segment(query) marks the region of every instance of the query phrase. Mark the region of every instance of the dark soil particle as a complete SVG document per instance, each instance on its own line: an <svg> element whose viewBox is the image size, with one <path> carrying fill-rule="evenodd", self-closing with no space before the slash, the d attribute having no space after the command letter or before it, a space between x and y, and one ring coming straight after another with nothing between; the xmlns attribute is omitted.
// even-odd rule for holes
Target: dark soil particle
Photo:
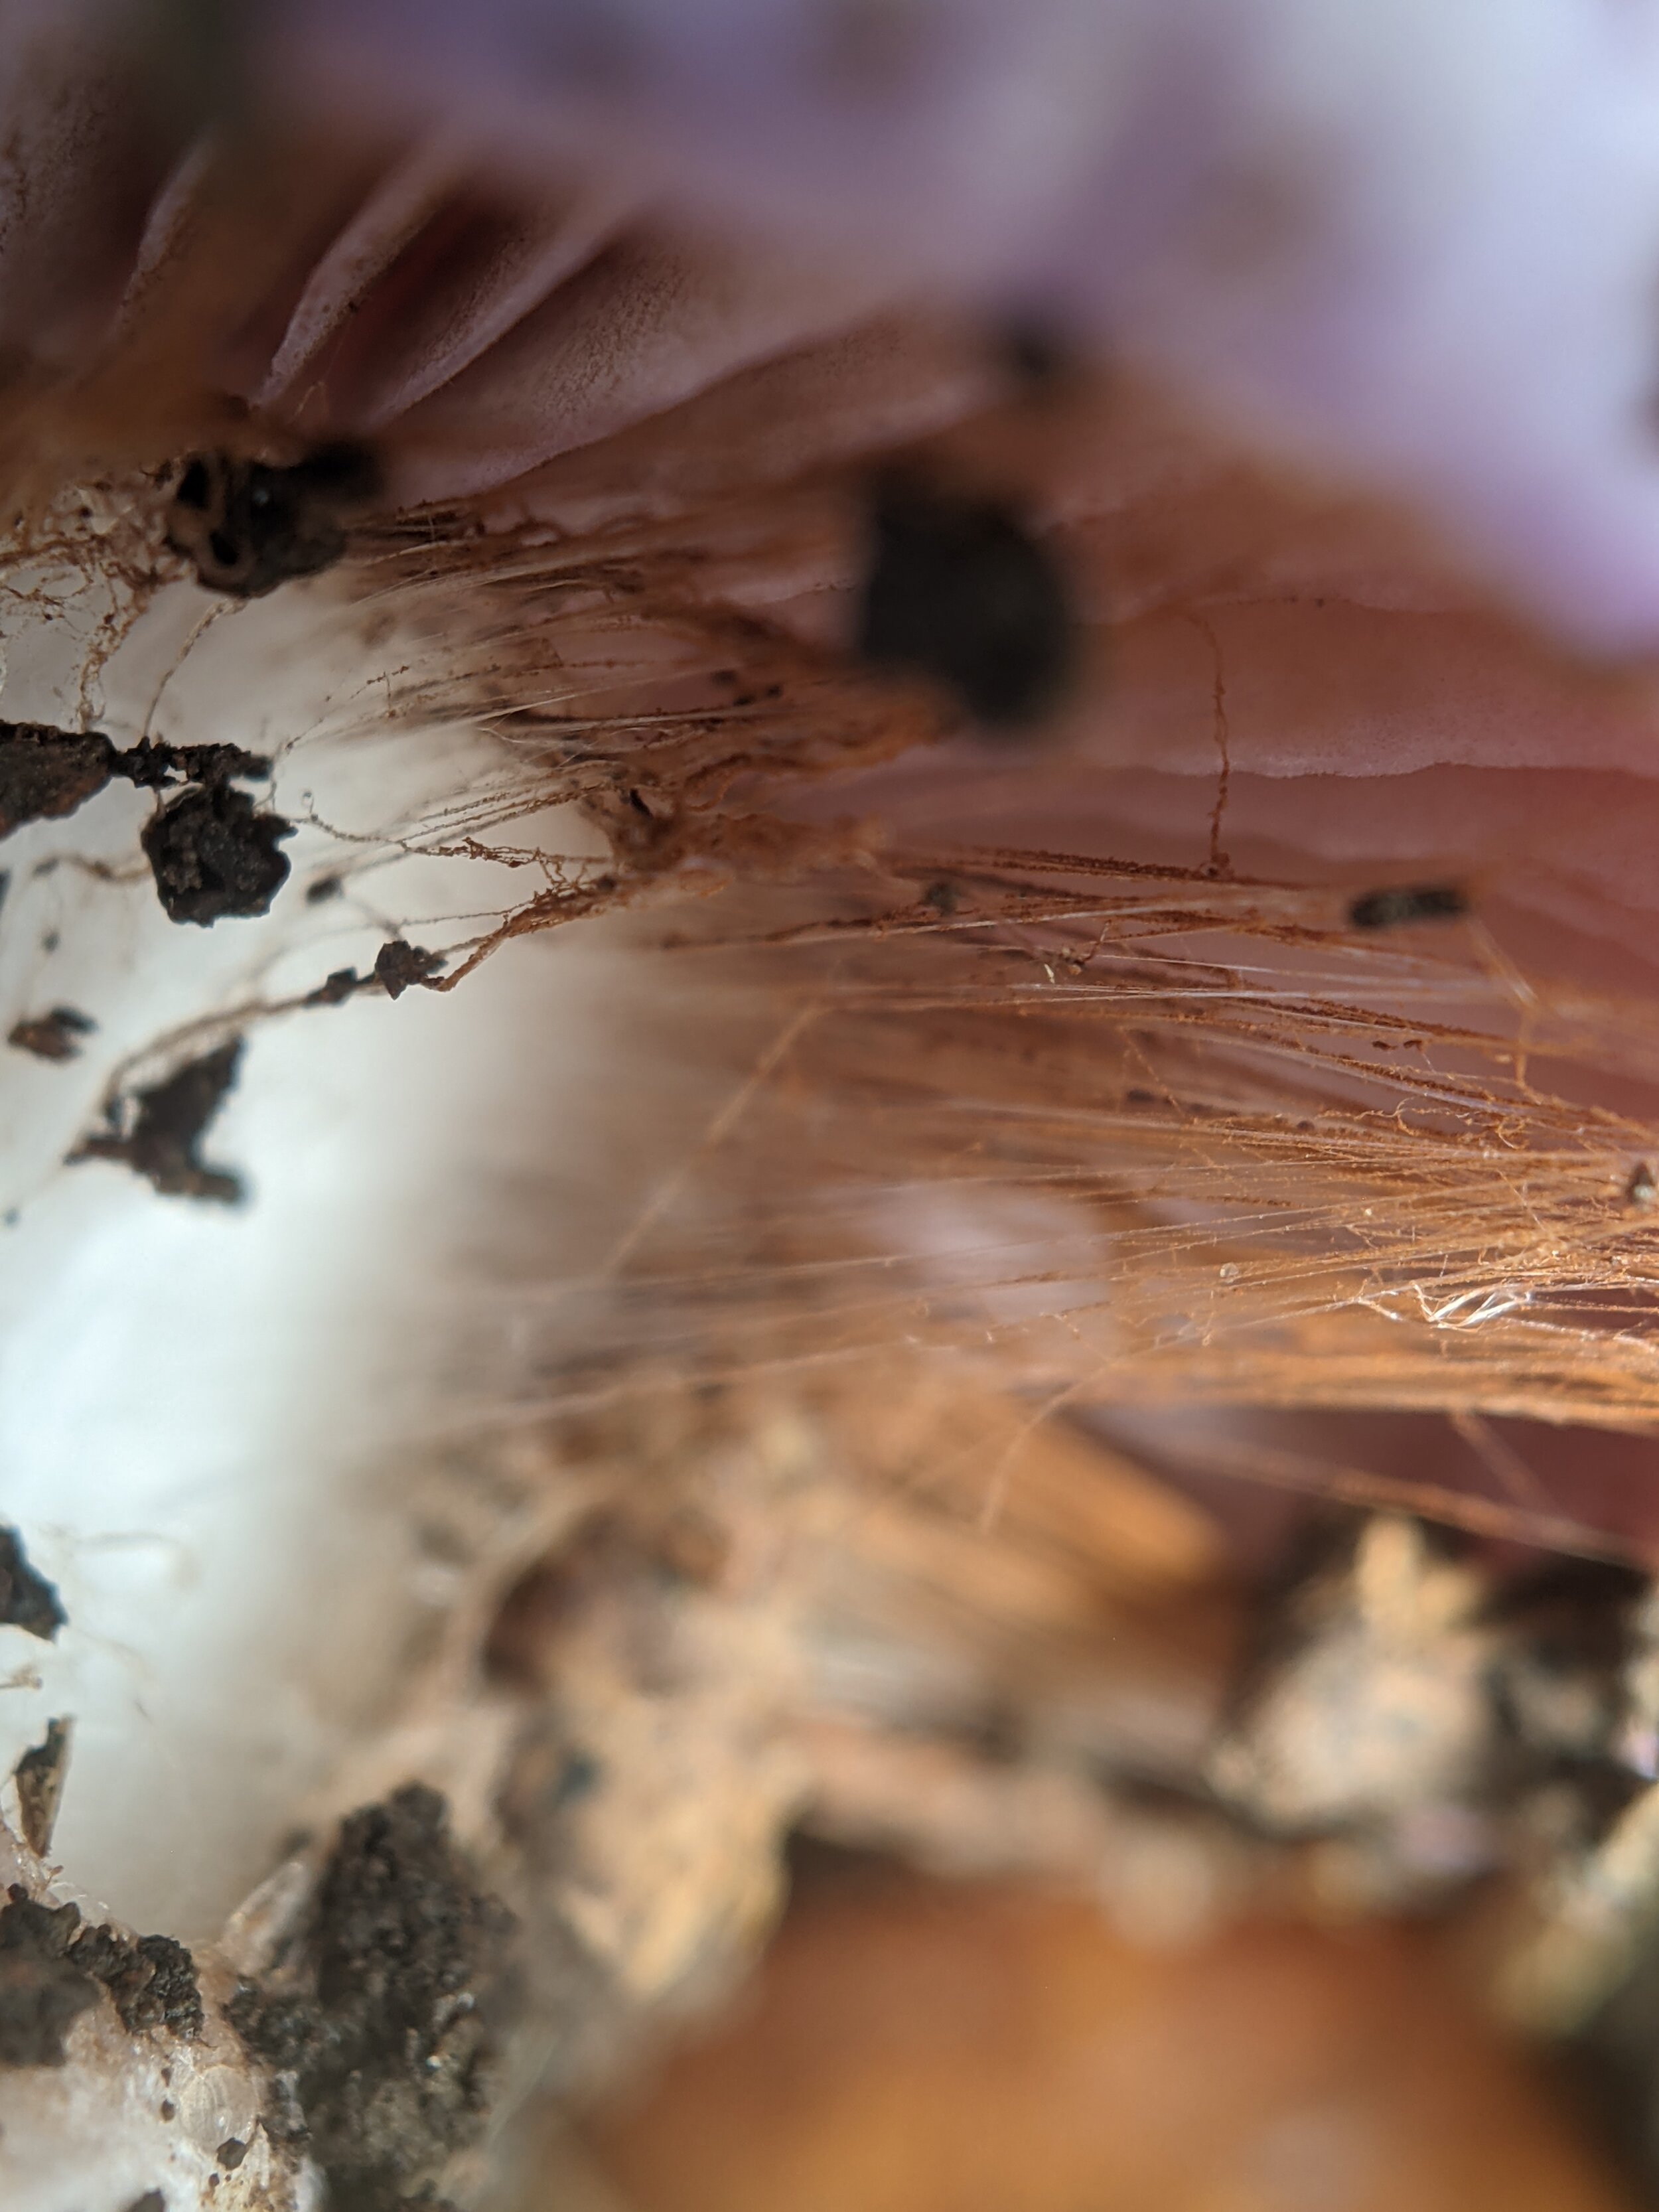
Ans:
<svg viewBox="0 0 1659 2212"><path fill-rule="evenodd" d="M307 995L307 1005L324 1006L343 1004L357 994L368 979L361 978L353 968L331 971L324 982Z"/></svg>
<svg viewBox="0 0 1659 2212"><path fill-rule="evenodd" d="M147 826L141 840L168 918L205 927L224 918L264 915L289 873L289 861L276 849L293 826L232 787L235 781L268 777L270 761L232 744L179 745L145 739L121 752L100 732L73 733L33 725L0 723L0 836L27 822L67 816L115 778L155 793L185 786Z"/></svg>
<svg viewBox="0 0 1659 2212"><path fill-rule="evenodd" d="M81 1915L72 1904L52 1909L33 1903L20 1886L12 1887L9 1901L0 1911L0 2067L59 2067L65 2062L64 2035L75 2020L99 2000L96 1983L68 1954Z"/></svg>
<svg viewBox="0 0 1659 2212"><path fill-rule="evenodd" d="M327 2175L331 2201L361 2212L397 2212L404 2205L437 2206L420 2185L428 2173L483 2130L501 2033L512 2004L507 1953L514 1923L504 1906L482 1892L448 1833L446 1802L432 1790L413 1784L344 1820L295 1951L263 1985L244 1984L232 2002L230 2017L252 2052L276 2070L278 2091L290 2091L291 2126Z"/></svg>
<svg viewBox="0 0 1659 2212"><path fill-rule="evenodd" d="M207 927L225 917L251 918L264 915L289 873L290 862L277 848L293 827L276 814L259 811L247 795L222 782L185 790L147 824L141 839L162 904L171 921Z"/></svg>
<svg viewBox="0 0 1659 2212"><path fill-rule="evenodd" d="M1038 721L1060 704L1075 668L1075 636L1066 584L1052 556L1010 511L996 502L956 497L903 480L887 480L878 488L872 522L872 545L859 617L857 650L873 666L928 676L951 690L972 717L988 728L1013 729Z"/></svg>
<svg viewBox="0 0 1659 2212"><path fill-rule="evenodd" d="M218 2163L228 2171L234 2171L240 2168L246 2157L248 2145L241 2140L231 2136L220 2144L216 2154Z"/></svg>
<svg viewBox="0 0 1659 2212"><path fill-rule="evenodd" d="M80 1051L79 1039L94 1031L97 1024L88 1016L71 1007L56 1006L44 1015L19 1020L9 1032L8 1044L49 1062L63 1062L76 1058Z"/></svg>
<svg viewBox="0 0 1659 2212"><path fill-rule="evenodd" d="M127 2212L167 2212L166 2198L161 2190L151 2190L137 2199L127 2209Z"/></svg>
<svg viewBox="0 0 1659 2212"><path fill-rule="evenodd" d="M298 463L284 467L222 453L198 454L185 462L173 494L167 529L167 544L191 561L203 586L242 599L260 596L287 581L319 573L333 564L346 550L343 519L353 509L374 497L380 473L372 453L359 445L340 442L319 447Z"/></svg>
<svg viewBox="0 0 1659 2212"><path fill-rule="evenodd" d="M1065 332L1047 322L1026 314L1005 321L993 334L993 348L1011 381L1018 387L1030 392L1048 392L1063 381L1077 365L1077 356Z"/></svg>
<svg viewBox="0 0 1659 2212"><path fill-rule="evenodd" d="M179 782L214 785L234 780L265 780L271 775L270 759L228 743L182 745L145 739L115 757L112 771L138 788L160 790Z"/></svg>
<svg viewBox="0 0 1659 2212"><path fill-rule="evenodd" d="M68 1620L56 1587L40 1575L27 1560L20 1534L11 1527L0 1527L0 1625L16 1626L42 1640L52 1641Z"/></svg>
<svg viewBox="0 0 1659 2212"><path fill-rule="evenodd" d="M99 733L76 734L38 725L0 722L0 836L29 822L67 817L106 786L115 771L116 752L109 739Z"/></svg>
<svg viewBox="0 0 1659 2212"><path fill-rule="evenodd" d="M72 1724L63 1719L50 1719L43 1743L23 1753L13 1771L24 1840L37 1856L44 1857L49 1850L67 1772Z"/></svg>
<svg viewBox="0 0 1659 2212"><path fill-rule="evenodd" d="M1470 908L1467 893L1455 884L1434 884L1389 888L1365 894L1351 902L1348 918L1353 927L1377 931L1424 920L1452 919L1465 915Z"/></svg>
<svg viewBox="0 0 1659 2212"><path fill-rule="evenodd" d="M179 2036L195 2037L204 2026L204 2013L194 1962L190 1952L171 1937L156 1935L131 1938L106 1925L83 1930L70 1951L73 1962L108 1990L122 2023L131 2033L161 2027Z"/></svg>
<svg viewBox="0 0 1659 2212"><path fill-rule="evenodd" d="M235 1038L181 1068L161 1084L140 1091L116 1108L112 1128L89 1135L70 1158L70 1164L89 1158L106 1159L131 1166L161 1194L235 1204L243 1195L242 1180L234 1173L204 1164L199 1151L207 1130L237 1079L243 1047L242 1039Z"/></svg>
<svg viewBox="0 0 1659 2212"><path fill-rule="evenodd" d="M396 939L382 946L374 962L374 974L390 998L396 1000L409 988L428 985L445 965L443 956Z"/></svg>

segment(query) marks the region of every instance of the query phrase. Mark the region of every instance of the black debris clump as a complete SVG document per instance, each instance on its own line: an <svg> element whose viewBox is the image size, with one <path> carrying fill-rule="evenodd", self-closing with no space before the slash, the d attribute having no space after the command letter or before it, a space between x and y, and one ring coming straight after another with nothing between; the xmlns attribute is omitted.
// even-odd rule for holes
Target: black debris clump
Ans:
<svg viewBox="0 0 1659 2212"><path fill-rule="evenodd" d="M307 904L316 905L325 903L342 895L343 890L343 879L338 873L328 873L312 881L307 887L305 895Z"/></svg>
<svg viewBox="0 0 1659 2212"><path fill-rule="evenodd" d="M873 667L928 676L949 687L974 719L988 728L1011 730L1036 723L1060 704L1076 667L1075 629L1065 581L1052 556L1007 507L995 501L949 496L905 480L889 479L878 485L872 520L872 546L858 620L857 651Z"/></svg>
<svg viewBox="0 0 1659 2212"><path fill-rule="evenodd" d="M24 1841L38 1857L44 1857L49 1850L66 1778L72 1727L68 1720L49 1719L44 1741L24 1753L16 1762L13 1778L17 1792Z"/></svg>
<svg viewBox="0 0 1659 2212"><path fill-rule="evenodd" d="M127 2212L167 2212L166 2200L162 2191L158 2189L147 2191L127 2208Z"/></svg>
<svg viewBox="0 0 1659 2212"><path fill-rule="evenodd" d="M307 1006L327 1006L339 1005L361 994L379 989L395 1000L408 989L417 986L429 988L446 964L444 957L397 939L382 946L368 975L360 975L353 967L331 971L323 982L306 995Z"/></svg>
<svg viewBox="0 0 1659 2212"><path fill-rule="evenodd" d="M362 445L342 441L321 446L296 463L283 467L220 452L194 455L184 463L173 493L166 531L167 545L190 561L204 586L243 599L262 596L286 581L318 574L334 564L346 550L345 519L377 496L381 474L373 453Z"/></svg>
<svg viewBox="0 0 1659 2212"><path fill-rule="evenodd" d="M11 1527L0 1527L0 1626L14 1626L44 1641L53 1641L59 1629L67 1624L67 1616L55 1586L40 1575L27 1560L20 1534Z"/></svg>
<svg viewBox="0 0 1659 2212"><path fill-rule="evenodd" d="M29 821L66 816L117 777L142 790L178 792L146 827L141 840L168 918L205 927L226 916L252 917L265 915L289 872L289 861L276 848L292 832L292 825L232 787L236 781L268 778L270 761L232 744L181 745L143 740L123 751L98 732L75 734L36 726L0 723L0 836Z"/></svg>
<svg viewBox="0 0 1659 2212"><path fill-rule="evenodd" d="M207 1130L238 1077L244 1042L238 1036L179 1069L161 1083L137 1091L130 1099L118 1100L110 1112L110 1127L88 1137L70 1158L69 1164L93 1158L122 1163L149 1181L159 1194L234 1205L244 1195L242 1179L234 1172L204 1164L199 1150Z"/></svg>
<svg viewBox="0 0 1659 2212"><path fill-rule="evenodd" d="M8 1042L12 1048L27 1052L39 1058L52 1062L63 1062L77 1058L81 1048L79 1040L96 1030L94 1019L76 1009L60 1005L41 1016L27 1018L17 1022L9 1033Z"/></svg>
<svg viewBox="0 0 1659 2212"><path fill-rule="evenodd" d="M234 2171L240 2168L246 2157L248 2146L242 2139L230 2137L218 2146L216 2154L217 2163L228 2171Z"/></svg>
<svg viewBox="0 0 1659 2212"><path fill-rule="evenodd" d="M1353 927L1377 931L1418 921L1462 917L1469 911L1468 896L1457 884L1440 884L1387 888L1357 897L1349 907L1348 918Z"/></svg>
<svg viewBox="0 0 1659 2212"><path fill-rule="evenodd" d="M313 1006L335 1006L344 1003L356 994L368 979L361 978L354 968L347 968L331 972L323 983L307 994L306 1004Z"/></svg>
<svg viewBox="0 0 1659 2212"><path fill-rule="evenodd" d="M0 722L0 836L30 822L65 817L103 788L115 773L118 756L110 740L100 733L71 733L40 725Z"/></svg>
<svg viewBox="0 0 1659 2212"><path fill-rule="evenodd" d="M120 1990L111 1990L124 2023L131 2031L160 2027L179 2037L194 2038L204 2026L204 2011L192 1954L175 1939L161 1934L137 1938L132 1961L124 1972Z"/></svg>
<svg viewBox="0 0 1659 2212"><path fill-rule="evenodd" d="M185 745L143 738L137 745L115 755L112 771L139 789L161 790L180 782L212 786L230 780L265 780L271 773L270 759L227 742Z"/></svg>
<svg viewBox="0 0 1659 2212"><path fill-rule="evenodd" d="M73 1903L52 1908L33 1901L21 1886L14 1884L0 1916L0 2063L18 2066L62 2064L64 2033L74 2019L97 2002L100 1989L108 1990L125 2027L135 2033L159 2027L188 2038L201 2033L204 2014L193 1960L185 1948L167 1936L127 1937L106 1924L85 1928Z"/></svg>
<svg viewBox="0 0 1659 2212"><path fill-rule="evenodd" d="M146 826L140 839L152 870L161 903L172 921L208 927L224 917L252 918L265 915L289 874L291 864L278 845L293 834L292 825L276 814L258 810L251 797L217 779L191 787L168 803Z"/></svg>
<svg viewBox="0 0 1659 2212"><path fill-rule="evenodd" d="M395 939L381 947L374 962L374 975L390 997L395 1000L408 988L417 986L428 986L445 964L443 956Z"/></svg>
<svg viewBox="0 0 1659 2212"><path fill-rule="evenodd" d="M34 1902L21 1885L13 1885L0 1916L0 2063L15 2066L62 2065L64 2033L74 2019L97 2002L100 1989L108 1990L125 2027L133 2033L160 2027L188 2038L200 2033L204 2016L191 1954L171 1938L156 1935L136 1939L118 1934L108 1924L85 1928L73 1903L53 1908Z"/></svg>
<svg viewBox="0 0 1659 2212"><path fill-rule="evenodd" d="M82 1931L69 1953L76 1966L108 1990L124 2027L131 2033L161 2027L182 2037L196 2037L204 2025L204 2012L193 1958L187 1949L171 1937L158 1934L134 1938L119 1934L106 1923Z"/></svg>
<svg viewBox="0 0 1659 2212"><path fill-rule="evenodd" d="M1632 1945L1633 1954L1620 1984L1594 2014L1579 2027L1565 2049L1569 2076L1580 2101L1632 2189L1632 2203L1650 2204L1659 2186L1659 2078L1655 2075L1654 2053L1659 2047L1659 1946L1650 1931Z"/></svg>
<svg viewBox="0 0 1659 2212"><path fill-rule="evenodd" d="M1018 313L1003 320L993 331L993 350L1011 382L1026 392L1048 392L1064 380L1079 367L1079 354L1067 331L1050 320L1028 313Z"/></svg>
<svg viewBox="0 0 1659 2212"><path fill-rule="evenodd" d="M420 2187L433 2168L480 2134L487 2115L499 2043L514 1998L507 1955L514 1917L481 1888L449 1835L445 1800L428 1787L410 1785L343 1820L305 1924L290 1954L262 1984L244 1984L233 2000L229 2015L252 2053L274 2069L293 2112L291 2131L325 2172L332 2200L374 2212L435 2201Z"/></svg>
<svg viewBox="0 0 1659 2212"><path fill-rule="evenodd" d="M1516 1765L1542 1778L1570 1771L1583 1783L1593 1765L1614 1769L1618 1796L1631 1796L1644 1785L1622 1759L1619 1743L1629 1707L1627 1676L1636 1621L1648 1585L1644 1576L1622 1565L1558 1558L1499 1589L1483 1608L1483 1618L1501 1630L1486 1682L1510 1775Z"/></svg>
<svg viewBox="0 0 1659 2212"><path fill-rule="evenodd" d="M61 2067L65 2061L64 2036L75 2020L98 2002L97 1982L70 1954L81 1916L73 1904L51 1909L32 1901L21 1886L13 1885L7 1905L0 1911L0 2067Z"/></svg>

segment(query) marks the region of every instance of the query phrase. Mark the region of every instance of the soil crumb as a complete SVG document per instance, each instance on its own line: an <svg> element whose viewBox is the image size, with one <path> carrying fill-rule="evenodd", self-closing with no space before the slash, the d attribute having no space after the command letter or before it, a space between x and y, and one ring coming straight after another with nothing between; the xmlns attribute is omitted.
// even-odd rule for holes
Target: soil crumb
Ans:
<svg viewBox="0 0 1659 2212"><path fill-rule="evenodd" d="M396 939L382 946L374 962L374 974L390 998L396 1000L409 988L428 985L445 965L443 956Z"/></svg>
<svg viewBox="0 0 1659 2212"><path fill-rule="evenodd" d="M160 791L182 781L186 787L148 823L140 838L163 907L173 921L207 927L225 917L252 918L264 915L289 873L290 863L276 848L294 832L291 824L231 787L235 781L262 780L270 775L270 760L229 743L183 746L145 741L115 757L115 769L137 787Z"/></svg>
<svg viewBox="0 0 1659 2212"><path fill-rule="evenodd" d="M204 2017L194 1962L190 1952L171 1937L157 1935L133 1938L104 1924L83 1927L78 1908L70 1903L52 1909L35 1902L20 1885L13 1885L0 1917L0 2063L61 2065L63 2033L71 2021L97 2001L100 1988L109 1993L124 2027L134 2033L161 2027L185 2038L200 2033Z"/></svg>
<svg viewBox="0 0 1659 2212"><path fill-rule="evenodd" d="M108 1990L124 2027L131 2033L161 2027L179 2036L195 2037L204 2026L204 2012L193 1959L188 1949L169 1936L156 1935L131 1938L105 1924L82 1931L69 1954L74 1964Z"/></svg>
<svg viewBox="0 0 1659 2212"><path fill-rule="evenodd" d="M235 1173L203 1163L199 1152L205 1133L238 1077L244 1042L239 1036L182 1067L159 1085L137 1091L131 1099L118 1101L111 1114L112 1127L88 1136L68 1158L70 1164L90 1158L128 1164L162 1194L229 1204L238 1203L245 1194L242 1179Z"/></svg>
<svg viewBox="0 0 1659 2212"><path fill-rule="evenodd" d="M139 789L160 792L184 787L145 827L141 841L168 918L205 927L226 916L252 917L264 915L289 873L289 861L276 848L294 831L291 824L232 787L236 781L268 777L270 761L232 744L179 745L147 739L121 752L101 732L72 733L36 725L0 723L0 836L26 823L67 816L117 777Z"/></svg>
<svg viewBox="0 0 1659 2212"><path fill-rule="evenodd" d="M347 968L331 972L323 983L307 994L306 1003L310 1006L337 1006L346 1002L362 988L367 979L360 977L354 968Z"/></svg>
<svg viewBox="0 0 1659 2212"><path fill-rule="evenodd" d="M447 2156L479 2136L486 2119L500 2037L513 2004L507 1953L514 1921L504 1905L483 1892L449 1835L445 1800L422 1785L410 1785L345 1819L294 1949L263 1984L244 1984L232 2001L229 2015L252 2051L274 2069L291 2099L294 2140L304 2140L329 2180L330 2201L370 2212L440 2203L420 2185Z"/></svg>
<svg viewBox="0 0 1659 2212"><path fill-rule="evenodd" d="M46 1014L19 1020L9 1033L8 1044L50 1062L63 1062L77 1058L81 1048L79 1040L97 1029L94 1019L76 1009L61 1006L52 1008Z"/></svg>
<svg viewBox="0 0 1659 2212"><path fill-rule="evenodd" d="M74 2021L99 2001L96 1983L69 1954L81 1915L72 1904L52 1909L34 1903L21 1887L14 1885L0 1916L0 2067L61 2067L65 2061L64 2035Z"/></svg>
<svg viewBox="0 0 1659 2212"><path fill-rule="evenodd" d="M225 782L216 781L189 790L170 802L145 828L141 839L163 906L172 921L208 927L225 917L251 918L265 915L290 872L290 862L277 848L293 831L292 825L276 814L258 810L251 798Z"/></svg>
<svg viewBox="0 0 1659 2212"><path fill-rule="evenodd" d="M66 1779L73 1724L66 1719L49 1719L44 1742L23 1753L15 1766L13 1778L18 1795L21 1820L25 1841L38 1857L45 1857L49 1850Z"/></svg>
<svg viewBox="0 0 1659 2212"><path fill-rule="evenodd" d="M1035 724L1060 705L1075 666L1075 640L1066 584L1050 554L1006 508L995 502L953 497L908 481L887 481L878 487L872 519L872 550L860 612L857 646L861 657L876 667L922 674L946 685L981 726L1010 730Z"/></svg>
<svg viewBox="0 0 1659 2212"><path fill-rule="evenodd" d="M75 734L40 725L0 722L0 836L29 822L67 817L104 787L114 773L115 750L108 738L98 733Z"/></svg>
<svg viewBox="0 0 1659 2212"><path fill-rule="evenodd" d="M319 447L296 464L283 468L221 452L193 455L184 463L173 496L166 531L167 545L191 562L203 586L242 599L262 596L287 581L321 573L338 560L347 547L343 522L351 511L374 499L380 487L380 471L372 453L361 445L342 441Z"/></svg>
<svg viewBox="0 0 1659 2212"><path fill-rule="evenodd" d="M1468 894L1455 884L1395 887L1368 893L1355 899L1349 908L1349 921L1355 928L1379 931L1419 921L1458 918L1469 912Z"/></svg>
<svg viewBox="0 0 1659 2212"><path fill-rule="evenodd" d="M271 759L228 742L182 745L146 738L115 757L114 771L137 788L160 790L179 782L213 785L232 780L266 780L271 773Z"/></svg>
<svg viewBox="0 0 1659 2212"><path fill-rule="evenodd" d="M15 1626L40 1639L52 1642L68 1620L57 1589L28 1562L20 1534L14 1528L0 1526L0 1625Z"/></svg>

